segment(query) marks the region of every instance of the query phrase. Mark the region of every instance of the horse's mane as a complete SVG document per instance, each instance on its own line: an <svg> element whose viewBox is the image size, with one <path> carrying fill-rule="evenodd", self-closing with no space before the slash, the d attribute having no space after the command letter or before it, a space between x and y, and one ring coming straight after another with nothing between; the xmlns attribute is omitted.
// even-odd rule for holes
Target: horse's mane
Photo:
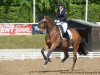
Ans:
<svg viewBox="0 0 100 75"><path fill-rule="evenodd" d="M55 24L53 20L49 17L47 16L44 16L46 19L47 20L50 22L48 23L52 23L50 24L54 26Z"/></svg>

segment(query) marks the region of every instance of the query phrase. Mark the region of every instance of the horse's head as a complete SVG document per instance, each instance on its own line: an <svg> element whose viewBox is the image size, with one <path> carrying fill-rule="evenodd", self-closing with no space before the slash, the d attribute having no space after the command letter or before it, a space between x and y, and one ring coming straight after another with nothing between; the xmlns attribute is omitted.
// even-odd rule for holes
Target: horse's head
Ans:
<svg viewBox="0 0 100 75"><path fill-rule="evenodd" d="M39 24L40 32L43 32L45 28L46 25L45 24L46 19L44 18L42 18Z"/></svg>
<svg viewBox="0 0 100 75"><path fill-rule="evenodd" d="M50 18L51 17L45 16L44 16L42 20L41 18L40 24L39 28L40 26L40 32L43 32L45 28L49 28L48 29L53 27L54 23Z"/></svg>

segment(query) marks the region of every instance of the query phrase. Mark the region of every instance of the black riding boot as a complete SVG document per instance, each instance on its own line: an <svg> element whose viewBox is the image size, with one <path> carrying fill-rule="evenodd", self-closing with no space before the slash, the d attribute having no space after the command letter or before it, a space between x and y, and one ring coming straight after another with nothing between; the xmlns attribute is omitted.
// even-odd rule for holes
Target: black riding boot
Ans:
<svg viewBox="0 0 100 75"><path fill-rule="evenodd" d="M67 32L63 34L63 38L66 38L67 41L70 46L71 44L70 38L68 32Z"/></svg>

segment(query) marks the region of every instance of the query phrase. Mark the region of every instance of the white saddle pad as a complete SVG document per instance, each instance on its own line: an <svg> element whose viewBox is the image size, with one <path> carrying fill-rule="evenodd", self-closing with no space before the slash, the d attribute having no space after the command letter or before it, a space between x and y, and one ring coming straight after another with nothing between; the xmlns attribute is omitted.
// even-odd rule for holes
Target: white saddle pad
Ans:
<svg viewBox="0 0 100 75"><path fill-rule="evenodd" d="M68 29L67 31L69 35L70 39L72 39L72 34L70 30Z"/></svg>
<svg viewBox="0 0 100 75"><path fill-rule="evenodd" d="M69 35L70 39L72 39L72 34L70 30L68 29L67 31ZM60 32L62 39L63 37L62 32L59 26L58 25Z"/></svg>

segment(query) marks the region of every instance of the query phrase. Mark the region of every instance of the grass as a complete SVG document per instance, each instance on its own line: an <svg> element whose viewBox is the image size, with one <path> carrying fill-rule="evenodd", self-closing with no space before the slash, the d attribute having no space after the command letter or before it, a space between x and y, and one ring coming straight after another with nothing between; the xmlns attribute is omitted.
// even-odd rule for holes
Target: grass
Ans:
<svg viewBox="0 0 100 75"><path fill-rule="evenodd" d="M24 49L37 48L43 48L45 35L43 34L34 34L36 35L28 36L24 36L26 35L20 36L0 36L0 49Z"/></svg>

